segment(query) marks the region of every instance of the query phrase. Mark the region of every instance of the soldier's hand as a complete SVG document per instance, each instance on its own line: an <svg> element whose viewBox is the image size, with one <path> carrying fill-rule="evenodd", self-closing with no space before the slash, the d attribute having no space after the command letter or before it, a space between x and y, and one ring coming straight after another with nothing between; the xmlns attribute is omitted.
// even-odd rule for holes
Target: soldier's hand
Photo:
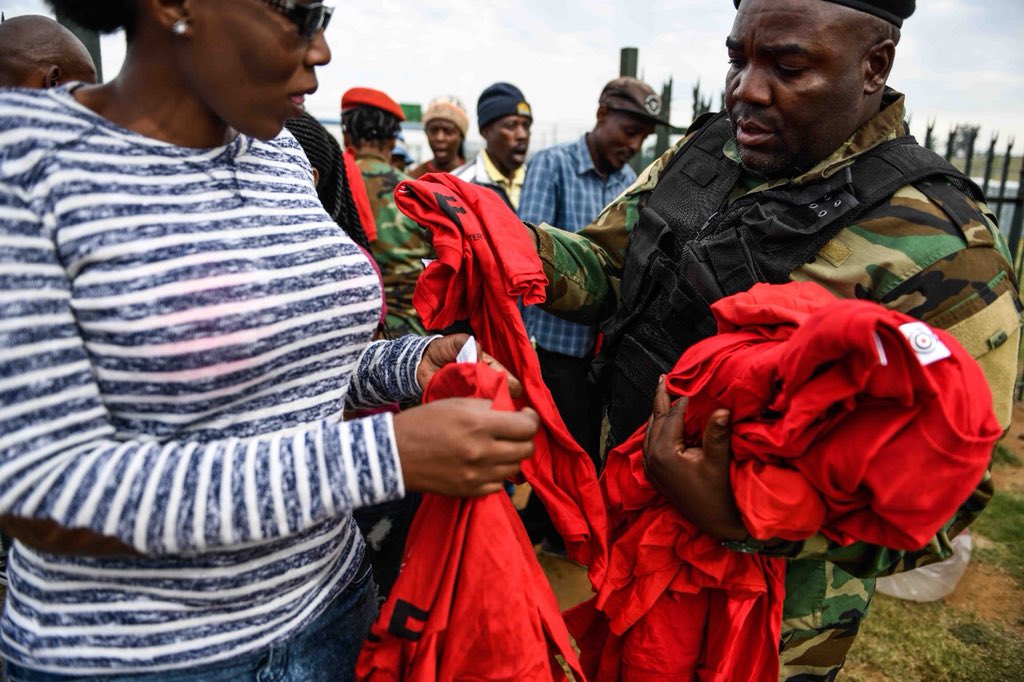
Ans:
<svg viewBox="0 0 1024 682"><path fill-rule="evenodd" d="M475 398L449 398L411 408L394 416L394 426L404 480L407 489L457 496L485 495L502 489L504 480L518 474L521 460L533 454L533 438L539 427L539 417L532 409L526 408L517 412L491 410L491 400Z"/></svg>
<svg viewBox="0 0 1024 682"><path fill-rule="evenodd" d="M682 437L687 398L681 398L672 405L662 376L659 382L643 446L643 463L648 480L679 512L703 531L721 540L744 540L749 536L737 509L730 482L729 411L720 409L713 412L703 434L702 447L686 447Z"/></svg>

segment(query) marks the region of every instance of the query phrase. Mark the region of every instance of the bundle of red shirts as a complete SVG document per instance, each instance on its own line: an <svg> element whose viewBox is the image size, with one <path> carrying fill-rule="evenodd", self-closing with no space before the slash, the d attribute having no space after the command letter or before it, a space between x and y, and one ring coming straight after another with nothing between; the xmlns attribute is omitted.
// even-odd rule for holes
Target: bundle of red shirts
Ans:
<svg viewBox="0 0 1024 682"><path fill-rule="evenodd" d="M732 484L743 521L754 538L803 539L819 531L840 544L864 541L898 550L920 550L969 496L984 474L1001 431L992 409L991 392L981 368L952 335L869 301L839 300L813 282L758 286L713 305L720 333L685 352L667 382L678 395L691 395L686 422L686 436L696 443L709 415L718 405L732 410Z"/></svg>
<svg viewBox="0 0 1024 682"><path fill-rule="evenodd" d="M503 491L483 497L466 499L424 494L408 536L402 570L358 659L356 679L371 682L474 680L544 682L567 679L558 659L564 660L579 681L584 679L556 600L508 495ZM423 394L425 402L447 397L491 397L492 409L515 410L504 375L480 363L461 363L445 366L434 377Z"/></svg>
<svg viewBox="0 0 1024 682"><path fill-rule="evenodd" d="M1000 430L991 409L990 391L978 365L950 335L871 302L838 300L816 284L760 285L713 305L720 334L689 348L666 379L671 394L690 396L684 427L686 442L696 446L712 412L722 406L732 411L732 487L744 522L754 538L804 539L819 531L839 543L865 541L897 549L919 550L966 500L983 474ZM569 613L568 621L579 645L584 669L591 680L776 680L777 646L784 588L784 565L781 560L727 551L669 508L643 475L642 429L609 455L602 483L610 505L611 542L609 570L596 598Z"/></svg>
<svg viewBox="0 0 1024 682"><path fill-rule="evenodd" d="M544 301L547 281L530 233L494 191L464 182L448 174L426 174L418 180L399 183L395 193L397 207L418 224L429 230L437 257L421 275L414 294L414 304L427 329L442 329L459 320L468 320L480 345L520 379L524 389L516 407L529 406L538 411L542 424L535 441L535 454L521 465L523 476L544 504L554 524L565 541L569 558L588 567L592 584L600 583L607 558L607 516L593 463L568 432L541 377L539 362L529 340L516 302L520 297L525 305Z"/></svg>

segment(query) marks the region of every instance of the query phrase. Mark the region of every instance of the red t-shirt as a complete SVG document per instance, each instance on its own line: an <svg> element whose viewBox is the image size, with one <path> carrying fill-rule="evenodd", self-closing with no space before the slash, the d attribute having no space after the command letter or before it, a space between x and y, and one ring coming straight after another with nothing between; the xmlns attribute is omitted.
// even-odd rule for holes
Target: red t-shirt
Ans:
<svg viewBox="0 0 1024 682"><path fill-rule="evenodd" d="M444 328L459 320L468 320L481 346L520 379L525 391L517 406L528 405L537 411L543 424L535 440L535 455L522 463L522 474L545 505L555 526L565 540L569 557L588 567L593 584L600 584L606 560L607 516L592 461L569 434L542 379L537 357L528 339L517 304L519 297L527 305L544 300L547 280L528 231L496 193L446 174L427 174L419 180L401 182L395 192L397 206L403 213L430 231L437 257L421 275L412 300L426 328Z"/></svg>
<svg viewBox="0 0 1024 682"><path fill-rule="evenodd" d="M359 656L355 677L366 682L430 682L463 679L542 682L566 679L555 655L560 656L582 681L580 666L553 593L508 495L504 491L477 498L455 498L425 493L409 532L400 574ZM479 363L447 365L436 374L423 394L425 402L447 397L492 397L492 409L514 410L504 375Z"/></svg>

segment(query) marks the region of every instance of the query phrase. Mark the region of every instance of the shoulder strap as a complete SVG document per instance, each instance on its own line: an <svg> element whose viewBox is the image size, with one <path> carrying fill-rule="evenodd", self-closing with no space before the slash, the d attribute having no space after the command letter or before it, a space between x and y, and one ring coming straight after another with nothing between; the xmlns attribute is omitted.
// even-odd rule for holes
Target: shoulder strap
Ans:
<svg viewBox="0 0 1024 682"><path fill-rule="evenodd" d="M974 200L983 196L977 185L937 154L920 146L911 135L885 142L866 152L853 163L828 178L800 187L786 187L770 190L742 199L734 204L723 218L723 222L742 221L749 227L752 238L762 252L785 251L785 256L763 264L769 280L779 280L801 264L811 259L840 230L855 223L890 198L902 187L933 181Z"/></svg>

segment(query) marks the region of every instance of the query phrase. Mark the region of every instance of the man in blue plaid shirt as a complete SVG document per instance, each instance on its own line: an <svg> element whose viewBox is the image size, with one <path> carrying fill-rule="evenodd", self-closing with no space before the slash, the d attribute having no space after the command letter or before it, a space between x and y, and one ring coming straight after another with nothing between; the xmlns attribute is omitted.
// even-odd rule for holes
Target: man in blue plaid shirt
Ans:
<svg viewBox="0 0 1024 682"><path fill-rule="evenodd" d="M622 77L608 83L600 95L595 128L575 141L548 148L537 153L529 163L518 212L523 221L537 224L544 223L574 232L590 224L604 208L635 180L636 172L626 164L640 149L645 138L653 132L655 124L661 123L662 101L648 85L634 78ZM534 341L539 358L543 377L570 432L600 468L599 442L600 438L601 406L595 391L587 389L587 377L596 339L596 328L562 320L530 306L523 314L527 332ZM560 540L538 500L532 497L523 518L533 541L543 540L545 548L557 547Z"/></svg>

